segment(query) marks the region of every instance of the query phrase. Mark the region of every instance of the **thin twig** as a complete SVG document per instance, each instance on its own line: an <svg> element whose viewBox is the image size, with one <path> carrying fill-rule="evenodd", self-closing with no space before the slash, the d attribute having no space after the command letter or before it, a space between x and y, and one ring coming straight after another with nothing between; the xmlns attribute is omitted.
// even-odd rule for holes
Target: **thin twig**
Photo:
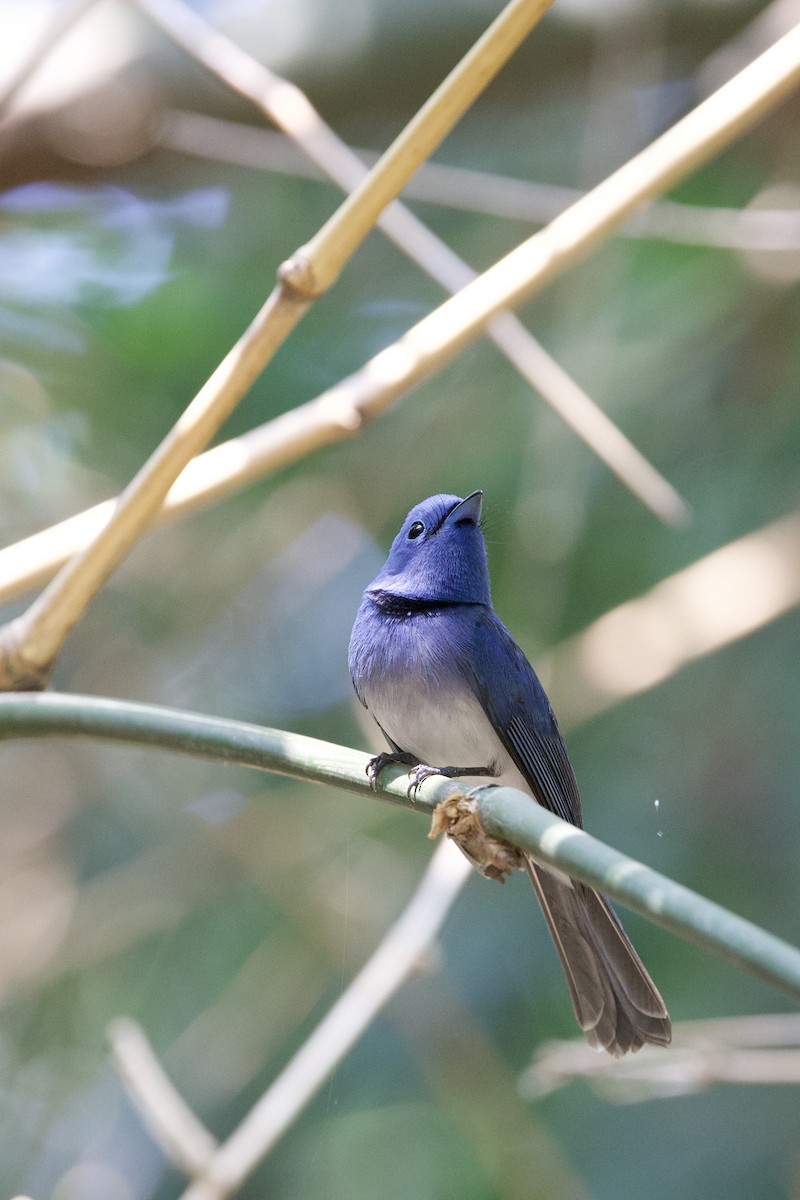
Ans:
<svg viewBox="0 0 800 1200"><path fill-rule="evenodd" d="M800 76L800 26L661 137L542 230L412 328L403 338L371 359L363 368L309 403L282 416L259 432L267 461L277 465L353 433L367 419L383 411L402 393L450 359L502 308L526 298L576 262L631 214L638 204L665 189L751 125L788 93Z"/></svg>
<svg viewBox="0 0 800 1200"><path fill-rule="evenodd" d="M323 120L301 89L272 72L210 26L181 0L137 0L139 6L168 34L229 87L245 97L301 147L305 156L347 192L358 189L369 169ZM486 329L489 336L518 370L620 479L666 524L682 524L688 519L688 507L675 490L533 337L517 317L508 312L497 316ZM395 202L384 211L377 224L405 254L452 294L476 278L477 274L400 202Z"/></svg>
<svg viewBox="0 0 800 1200"><path fill-rule="evenodd" d="M62 0L43 30L41 35L0 91L0 117L4 116L8 108L21 89L35 73L57 44L82 17L96 4L98 0Z"/></svg>
<svg viewBox="0 0 800 1200"><path fill-rule="evenodd" d="M405 128L379 162L311 240L296 253L283 275L300 294L315 296L334 282L343 264L373 227L382 211L403 189L417 169L429 156L489 83L550 6L553 0L509 0L505 8Z"/></svg>
<svg viewBox="0 0 800 1200"><path fill-rule="evenodd" d="M629 216L638 204L667 188L757 121L770 108L781 101L800 78L800 25L661 137L542 230L411 329L400 341L378 354L353 375L311 402L281 417L269 427L267 456L281 463L354 432L364 420L386 409L396 398L457 353L501 309L524 299L577 261ZM6 665L5 675L18 685L25 663ZM41 678L48 664L32 663L32 676ZM58 640L51 632L50 645L58 649ZM155 502L148 509L147 520L160 503ZM48 613L56 606L52 598L45 606ZM15 649L6 645L7 656Z"/></svg>
<svg viewBox="0 0 800 1200"><path fill-rule="evenodd" d="M253 478L357 432L367 418L383 412L402 392L436 366L432 356L423 356L430 322L460 298L454 298L397 342L328 392L245 435L208 452L189 465L169 492L160 520L167 520ZM618 172L518 249L540 246L529 275L529 282L553 274L555 261L569 243L572 256L594 235L590 221L584 220L582 236L558 239L559 225L578 209L578 233L594 193L606 198L596 220L608 232L614 220L622 221L635 202L631 197L654 192L652 177L656 171L661 185L678 172L675 162L685 153L693 161L719 147L722 138L732 138L744 120L756 120L766 103L777 103L799 71L800 25L783 48L780 43L724 88L733 90L732 108L717 93L668 133L666 149L646 176L620 188ZM67 556L85 545L114 511L114 500L110 500L0 551L0 599L9 599L53 574ZM457 324L440 338L440 361L456 349ZM622 169L622 175L644 158L645 169L664 139L660 140ZM683 145L678 133L688 123L689 136ZM475 294L483 276L464 292ZM559 258L561 269L569 265L569 257ZM605 188L616 180L610 199ZM777 66L771 66L773 53L777 53Z"/></svg>
<svg viewBox="0 0 800 1200"><path fill-rule="evenodd" d="M218 1146L218 1142L187 1105L166 1074L141 1027L131 1019L119 1018L109 1025L107 1032L110 1044L112 1061L132 1101L153 1138L172 1162L191 1178L199 1177L206 1168Z"/></svg>
<svg viewBox="0 0 800 1200"><path fill-rule="evenodd" d="M372 956L298 1052L246 1116L231 1136L214 1152L203 1173L183 1194L182 1200L214 1200L234 1193L265 1157L369 1025L413 971L434 942L449 911L472 871L468 861L446 842L438 846L410 902Z"/></svg>
<svg viewBox="0 0 800 1200"><path fill-rule="evenodd" d="M223 1196L235 1191L276 1143L370 1023L414 970L435 940L452 905L472 872L467 860L444 841L437 848L411 900L372 956L301 1048L225 1143L220 1145L188 1107L164 1071L139 1025L128 1019L115 1020L108 1029L113 1061L127 1090L148 1129L172 1162L196 1183L185 1193L186 1200Z"/></svg>
<svg viewBox="0 0 800 1200"><path fill-rule="evenodd" d="M793 209L742 209L696 205L662 199L639 211L614 232L621 237L736 250L777 251L800 249L800 213ZM527 180L431 161L423 165L404 191L405 198L489 216L529 222L538 225L548 223L587 193L582 189ZM276 131L192 111L172 109L162 119L157 139L163 148L187 155L322 182L327 177L292 141ZM367 165L376 160L376 152L357 148L354 153ZM385 228L385 213L378 226Z"/></svg>
<svg viewBox="0 0 800 1200"><path fill-rule="evenodd" d="M136 5L190 53L300 142L307 153L350 194L317 234L282 267L282 278L300 295L314 298L333 284L341 269L383 212L499 71L552 4L552 0L510 0L481 37L455 67L373 167L369 171L323 122L300 88L274 74L217 31L180 0L135 0Z"/></svg>
<svg viewBox="0 0 800 1200"><path fill-rule="evenodd" d="M598 889L671 932L731 962L796 997L800 997L800 951L740 917L601 842L531 801L529 795L509 787L486 787L470 799L485 832ZM18 693L0 695L0 738L52 735L103 738L122 743L154 746L195 757L253 767L342 788L364 796L372 796L365 772L368 756L354 750L291 733L160 707L92 697ZM429 816L441 801L463 793L447 780L427 780L412 799L407 793L408 775L401 768L386 768L378 795L384 799Z"/></svg>
<svg viewBox="0 0 800 1200"><path fill-rule="evenodd" d="M549 0L512 0L357 187L315 237L279 268L279 281L256 317L119 499L107 524L84 550L68 563L21 617L0 629L0 689L45 687L65 638L97 592L155 518L168 491L186 463L206 445L316 298L337 276L346 261L367 234L383 208L486 85L548 6Z"/></svg>
<svg viewBox="0 0 800 1200"><path fill-rule="evenodd" d="M717 48L706 58L697 71L697 81L700 95L707 95L715 90L739 70L755 55L762 51L800 22L800 3L796 0L772 0L729 40Z"/></svg>
<svg viewBox="0 0 800 1200"><path fill-rule="evenodd" d="M484 327L501 308L522 301L584 255L642 202L676 181L753 123L788 93L800 76L800 30L799 26L660 138L566 212L461 291L345 382L303 409L288 415L281 430L319 445L326 439L321 426L328 425L328 441L389 405L400 394L450 358ZM4 662L6 686L41 685L70 626L161 504L171 481L145 469L120 501L110 522L89 549L69 564L22 619L5 628ZM167 461L173 477L203 442L196 432L183 440L179 421ZM199 397L201 418L213 403L215 388L207 385ZM257 372L252 343L249 338L240 353ZM230 354L212 380L221 373L228 379L233 365ZM268 342L276 329L267 322L260 336ZM152 461L160 464L162 456L158 451ZM234 376L240 393L243 380ZM226 403L236 403L228 391Z"/></svg>
<svg viewBox="0 0 800 1200"><path fill-rule="evenodd" d="M403 338L379 354L350 379L348 390L363 411L385 406L390 395L398 395L442 365L471 340L502 307L512 307L530 298L593 249L642 203L670 187L763 117L766 112L784 99L800 80L800 25L718 91L576 203L416 325ZM384 386L377 400L376 378Z"/></svg>
<svg viewBox="0 0 800 1200"><path fill-rule="evenodd" d="M301 301L289 291L278 285L246 331L205 384L168 435L121 495L108 520L92 541L68 563L21 617L0 629L0 689L45 687L56 657L68 633L97 592L152 521L173 482L188 461L204 447L260 373L266 363L310 305L308 301Z"/></svg>
<svg viewBox="0 0 800 1200"><path fill-rule="evenodd" d="M719 1083L797 1085L800 1081L800 1050L795 1048L800 1038L800 1014L794 1013L680 1022L673 1026L673 1040L669 1057L645 1050L625 1060L600 1059L582 1039L544 1044L520 1078L520 1092L529 1099L539 1099L578 1078L583 1078L606 1097L621 1103L633 1103L658 1097L693 1094Z"/></svg>

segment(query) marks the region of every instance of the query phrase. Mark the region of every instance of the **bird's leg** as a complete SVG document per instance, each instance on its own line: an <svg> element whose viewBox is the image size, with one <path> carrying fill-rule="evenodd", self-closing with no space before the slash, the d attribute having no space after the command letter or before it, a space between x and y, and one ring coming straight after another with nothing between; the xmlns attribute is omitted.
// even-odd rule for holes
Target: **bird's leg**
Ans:
<svg viewBox="0 0 800 1200"><path fill-rule="evenodd" d="M417 757L408 752L398 751L384 752L370 759L366 767L366 771L371 789L376 792L378 783L378 777L386 766L395 764L416 767L419 762Z"/></svg>
<svg viewBox="0 0 800 1200"><path fill-rule="evenodd" d="M413 777L407 791L408 798L413 799L421 784L430 777L437 776L452 779L470 776L494 776L496 772L493 766L469 767L460 768L453 766L436 767L422 764L416 765L411 773Z"/></svg>

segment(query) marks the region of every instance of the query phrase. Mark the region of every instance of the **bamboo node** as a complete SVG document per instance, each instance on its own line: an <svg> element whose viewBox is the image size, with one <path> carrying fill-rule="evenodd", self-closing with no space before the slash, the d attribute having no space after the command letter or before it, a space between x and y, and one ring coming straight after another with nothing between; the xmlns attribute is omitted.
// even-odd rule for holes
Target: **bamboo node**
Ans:
<svg viewBox="0 0 800 1200"><path fill-rule="evenodd" d="M312 262L301 252L299 251L292 255L279 266L277 273L281 285L286 292L305 302L316 299L324 290L319 284Z"/></svg>

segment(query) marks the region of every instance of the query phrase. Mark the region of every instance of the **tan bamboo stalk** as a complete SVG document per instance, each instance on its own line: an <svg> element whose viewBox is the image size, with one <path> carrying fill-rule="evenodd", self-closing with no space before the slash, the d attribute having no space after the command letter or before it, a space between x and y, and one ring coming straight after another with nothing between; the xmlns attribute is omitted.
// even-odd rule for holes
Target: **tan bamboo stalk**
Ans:
<svg viewBox="0 0 800 1200"><path fill-rule="evenodd" d="M121 495L108 522L89 545L68 563L22 616L0 629L0 690L40 688L46 685L63 642L94 596L153 520L180 471L209 441L313 302L336 278L344 264L370 230L381 211L485 87L550 4L550 0L511 0L359 185L314 237L279 268L278 282L252 323L221 363L158 448Z"/></svg>

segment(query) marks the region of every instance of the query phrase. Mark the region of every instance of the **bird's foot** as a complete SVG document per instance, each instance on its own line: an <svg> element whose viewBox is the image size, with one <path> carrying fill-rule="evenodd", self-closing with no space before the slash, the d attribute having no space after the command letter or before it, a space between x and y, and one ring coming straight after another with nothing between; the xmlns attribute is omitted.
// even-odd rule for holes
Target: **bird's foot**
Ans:
<svg viewBox="0 0 800 1200"><path fill-rule="evenodd" d="M384 752L370 759L366 767L366 771L371 789L376 792L378 784L378 778L383 769L389 765L405 765L411 767L417 767L418 759L410 753L397 751L395 752Z"/></svg>
<svg viewBox="0 0 800 1200"><path fill-rule="evenodd" d="M410 773L413 777L407 791L408 799L415 799L419 788L426 779L437 776L449 779L453 779L468 776L491 776L495 774L493 767L472 767L460 768L453 766L436 767L418 763Z"/></svg>

